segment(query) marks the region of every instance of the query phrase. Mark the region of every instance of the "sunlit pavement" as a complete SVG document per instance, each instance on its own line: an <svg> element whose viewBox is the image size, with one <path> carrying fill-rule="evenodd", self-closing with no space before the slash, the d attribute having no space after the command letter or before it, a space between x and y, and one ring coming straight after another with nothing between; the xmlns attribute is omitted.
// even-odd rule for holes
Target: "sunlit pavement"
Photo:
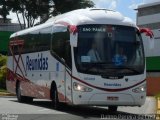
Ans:
<svg viewBox="0 0 160 120"><path fill-rule="evenodd" d="M8 96L1 96L0 99L0 115L3 115L2 117L7 114L13 114L17 115L18 113L18 120L61 120L72 120L70 119L76 120L87 119L98 120L102 119L102 115L105 115L106 118L104 119L109 120L127 120L129 119L125 116L133 117L134 119L130 119L133 120L135 120L135 117L135 115L138 119L139 115L151 114L155 114L156 112L156 100L152 97L147 97L145 104L141 107L119 107L117 112L115 113L110 113L107 109L109 108L105 107L87 107L69 106L65 105L62 109L63 110L54 110L51 105L51 102L47 100L34 100L34 102L30 104L24 103L18 103L16 97ZM124 116L127 118L118 118L120 117ZM155 120L151 118L152 119L147 119L147 120ZM111 116L111 115L115 118L110 118ZM146 119L141 119L142 120L146 120Z"/></svg>
<svg viewBox="0 0 160 120"><path fill-rule="evenodd" d="M126 107L128 108L124 107L119 107L119 109L117 110L131 113L138 114L156 114L156 99L153 97L147 97L146 101L144 105L140 107ZM129 111L126 111L127 110Z"/></svg>

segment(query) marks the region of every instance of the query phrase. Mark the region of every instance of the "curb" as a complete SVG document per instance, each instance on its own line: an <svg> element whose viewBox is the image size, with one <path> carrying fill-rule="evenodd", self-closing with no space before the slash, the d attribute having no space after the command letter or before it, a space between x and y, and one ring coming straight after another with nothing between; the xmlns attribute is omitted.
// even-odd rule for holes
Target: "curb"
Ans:
<svg viewBox="0 0 160 120"><path fill-rule="evenodd" d="M157 114L160 114L160 97L156 97L157 104L157 108L156 111L157 109Z"/></svg>
<svg viewBox="0 0 160 120"><path fill-rule="evenodd" d="M160 96L156 97L156 114L159 115L160 113L160 97L158 97ZM157 119L155 120L160 120L159 116L155 118Z"/></svg>
<svg viewBox="0 0 160 120"><path fill-rule="evenodd" d="M0 96L15 96L15 94L3 92L0 92Z"/></svg>

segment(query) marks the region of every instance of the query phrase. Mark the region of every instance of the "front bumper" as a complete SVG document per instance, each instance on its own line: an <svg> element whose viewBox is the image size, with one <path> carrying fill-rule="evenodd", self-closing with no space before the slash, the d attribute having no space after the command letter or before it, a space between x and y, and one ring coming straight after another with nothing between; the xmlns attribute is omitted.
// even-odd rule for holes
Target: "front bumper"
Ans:
<svg viewBox="0 0 160 120"><path fill-rule="evenodd" d="M119 94L111 93L113 94L109 93L97 93L90 95L86 93L86 96L85 93L80 93L75 95L73 100L73 104L78 105L84 105L95 106L93 105L102 106L114 105L119 106L140 106L144 104L145 103L146 95L145 93L130 95L132 94L117 93ZM114 99L115 98L117 99Z"/></svg>

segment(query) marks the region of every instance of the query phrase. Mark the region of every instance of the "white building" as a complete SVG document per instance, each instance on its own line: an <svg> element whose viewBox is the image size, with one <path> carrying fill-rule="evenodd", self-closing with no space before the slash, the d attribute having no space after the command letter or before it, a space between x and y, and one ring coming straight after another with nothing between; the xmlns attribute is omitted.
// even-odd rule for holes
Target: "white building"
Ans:
<svg viewBox="0 0 160 120"><path fill-rule="evenodd" d="M158 2L151 3L140 5L138 6L137 11L138 11L137 14L137 25L140 27L145 27L149 28L153 31L154 35L154 49L149 49L149 40L147 40L147 37L144 41L145 50L145 54L147 59L147 70L152 71L158 71L156 70L160 71L160 1Z"/></svg>

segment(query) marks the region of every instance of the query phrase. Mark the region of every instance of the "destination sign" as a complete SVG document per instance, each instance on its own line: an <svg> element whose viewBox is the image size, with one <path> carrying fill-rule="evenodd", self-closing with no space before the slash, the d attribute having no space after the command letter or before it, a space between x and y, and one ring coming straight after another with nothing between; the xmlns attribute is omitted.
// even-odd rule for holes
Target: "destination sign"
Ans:
<svg viewBox="0 0 160 120"><path fill-rule="evenodd" d="M96 27L90 26L86 26L84 27L80 27L80 32L112 32L116 29L114 27L110 26L103 26L105 27L101 26L103 27L98 26Z"/></svg>

